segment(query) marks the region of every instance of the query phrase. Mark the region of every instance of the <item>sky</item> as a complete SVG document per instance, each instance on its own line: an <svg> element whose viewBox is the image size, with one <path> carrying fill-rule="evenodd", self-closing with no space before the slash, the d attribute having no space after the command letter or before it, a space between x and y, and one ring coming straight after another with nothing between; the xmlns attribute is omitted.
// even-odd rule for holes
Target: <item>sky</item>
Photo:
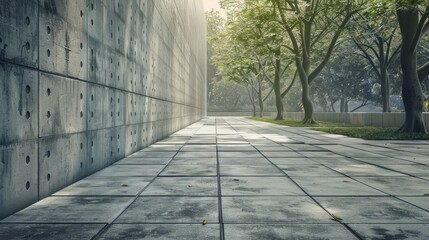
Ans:
<svg viewBox="0 0 429 240"><path fill-rule="evenodd" d="M221 16L225 16L225 15L224 11L220 8L220 3L219 5L220 0L203 0L204 6L204 10L207 11L211 11L212 9L221 13Z"/></svg>
<svg viewBox="0 0 429 240"><path fill-rule="evenodd" d="M204 6L204 10L207 11L211 11L211 9L214 9L216 11L220 10L220 7L219 0L203 0Z"/></svg>

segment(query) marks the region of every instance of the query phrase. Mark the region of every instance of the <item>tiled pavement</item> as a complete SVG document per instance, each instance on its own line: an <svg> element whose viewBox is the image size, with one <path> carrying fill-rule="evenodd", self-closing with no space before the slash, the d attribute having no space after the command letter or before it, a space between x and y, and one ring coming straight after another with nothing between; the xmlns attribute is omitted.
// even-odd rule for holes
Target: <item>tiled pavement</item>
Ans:
<svg viewBox="0 0 429 240"><path fill-rule="evenodd" d="M301 128L290 128L238 118L217 118L203 120L131 156L72 185L0 222L0 239L191 239L225 239L229 240L256 239L429 239L429 141L406 142L366 141L321 133ZM202 225L204 218L209 224Z"/></svg>

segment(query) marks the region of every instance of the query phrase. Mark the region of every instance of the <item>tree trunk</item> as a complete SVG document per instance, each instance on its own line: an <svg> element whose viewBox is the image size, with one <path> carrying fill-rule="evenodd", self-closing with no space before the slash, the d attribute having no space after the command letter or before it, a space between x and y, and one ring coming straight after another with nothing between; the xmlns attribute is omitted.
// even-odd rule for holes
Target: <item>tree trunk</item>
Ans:
<svg viewBox="0 0 429 240"><path fill-rule="evenodd" d="M259 115L262 119L263 116L264 106L264 104L262 96L262 92L261 81L262 80L258 79L258 96L259 110L260 110Z"/></svg>
<svg viewBox="0 0 429 240"><path fill-rule="evenodd" d="M390 105L390 91L389 86L390 86L388 73L386 68L383 66L381 66L380 69L381 74L380 78L381 82L381 92L382 100L383 112L391 112Z"/></svg>
<svg viewBox="0 0 429 240"><path fill-rule="evenodd" d="M344 101L344 112L349 112L349 100L346 98Z"/></svg>
<svg viewBox="0 0 429 240"><path fill-rule="evenodd" d="M424 123L422 114L424 103L423 105L424 100L423 93L418 76L417 69L417 54L415 49L412 49L413 41L415 35L417 31L419 20L419 13L417 9L409 7L402 7L397 10L397 14L402 36L401 66L403 74L402 94L405 110L405 121L402 127L397 132L414 132L427 133Z"/></svg>
<svg viewBox="0 0 429 240"><path fill-rule="evenodd" d="M303 121L304 124L312 124L316 123L313 116L314 110L313 104L310 97L309 89L310 85L308 76L310 72L310 60L311 42L312 26L310 22L305 22L304 32L303 39L303 45L306 47L302 49L302 64L298 67L299 75L301 80L302 88L302 101L305 113ZM306 11L311 8L308 5Z"/></svg>
<svg viewBox="0 0 429 240"><path fill-rule="evenodd" d="M246 89L248 93L249 99L252 105L253 111L253 115L251 116L256 117L256 106L254 98L255 94L254 96L254 91L253 86L250 86L250 91L249 88L249 84L248 86L247 84Z"/></svg>
<svg viewBox="0 0 429 240"><path fill-rule="evenodd" d="M333 101L332 101L330 105L330 106L332 110L332 112L336 112L334 105L337 101L337 100Z"/></svg>
<svg viewBox="0 0 429 240"><path fill-rule="evenodd" d="M344 112L345 110L345 99L343 96L340 101L340 112Z"/></svg>
<svg viewBox="0 0 429 240"><path fill-rule="evenodd" d="M301 81L302 87L302 101L304 109L304 113L305 113L303 121L304 124L312 124L316 123L313 116L314 111L313 104L310 98L309 91L309 86L308 81L309 80L305 79ZM303 79L301 76L300 79Z"/></svg>
<svg viewBox="0 0 429 240"><path fill-rule="evenodd" d="M252 89L252 101L251 99L253 110L253 117L256 117L256 109L255 96L253 86Z"/></svg>
<svg viewBox="0 0 429 240"><path fill-rule="evenodd" d="M277 51L276 49L275 73L274 84L273 86L275 95L276 103L277 115L275 120L283 120L283 112L284 106L283 108L283 103L281 95L280 76L280 71L281 63L279 58L280 56L280 49L278 49Z"/></svg>
<svg viewBox="0 0 429 240"><path fill-rule="evenodd" d="M302 88L302 102L304 109L304 118L302 122L304 124L312 124L316 123L313 116L314 111L313 104L310 98L308 76L303 66L299 61L299 59L296 59L297 65L298 70Z"/></svg>

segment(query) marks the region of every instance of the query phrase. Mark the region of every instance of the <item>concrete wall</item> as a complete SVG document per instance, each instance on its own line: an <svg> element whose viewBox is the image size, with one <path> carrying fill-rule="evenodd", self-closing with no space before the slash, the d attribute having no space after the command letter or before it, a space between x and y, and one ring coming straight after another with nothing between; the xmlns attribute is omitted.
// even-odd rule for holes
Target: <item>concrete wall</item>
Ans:
<svg viewBox="0 0 429 240"><path fill-rule="evenodd" d="M0 219L158 140L198 120L206 114L206 58L205 23L202 2L195 0L0 0L0 184Z"/></svg>

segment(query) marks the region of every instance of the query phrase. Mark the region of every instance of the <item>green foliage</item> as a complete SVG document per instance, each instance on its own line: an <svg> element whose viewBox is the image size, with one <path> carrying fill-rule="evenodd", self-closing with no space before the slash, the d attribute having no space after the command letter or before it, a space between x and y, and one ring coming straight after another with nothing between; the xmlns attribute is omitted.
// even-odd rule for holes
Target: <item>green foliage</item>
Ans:
<svg viewBox="0 0 429 240"><path fill-rule="evenodd" d="M320 105L326 108L327 107L343 98L349 100L356 100L364 102L374 100L372 90L374 83L374 78L371 74L372 72L365 61L355 54L354 44L347 42L341 46L325 68L320 74L317 81L315 81L312 87L313 93ZM323 106L324 104L328 104L328 106Z"/></svg>
<svg viewBox="0 0 429 240"><path fill-rule="evenodd" d="M313 130L325 132L327 133L343 135L356 138L361 138L367 140L429 140L429 135L425 134L417 133L396 133L397 128L392 128L370 127L318 127L316 128L312 128Z"/></svg>
<svg viewBox="0 0 429 240"><path fill-rule="evenodd" d="M315 124L310 125L306 124L302 124L299 120L288 119L277 121L272 118L266 117L262 118L256 117L252 117L249 119L260 121L272 123L280 125L288 126L293 127L309 127L313 130L320 131L332 134L336 134L343 135L356 138L360 138L368 140L429 140L429 135L425 134L413 133L396 133L396 128L367 127L358 127L350 125L327 122L318 122Z"/></svg>
<svg viewBox="0 0 429 240"><path fill-rule="evenodd" d="M240 105L244 103L247 97L246 88L243 86L234 82L229 81L225 80L219 81L214 81L211 90L208 94L208 104L211 106L223 106L226 108L235 109L239 109Z"/></svg>
<svg viewBox="0 0 429 240"><path fill-rule="evenodd" d="M288 126L293 127L335 127L340 125L341 126L346 126L346 124L340 124L328 122L323 122L323 121L312 124L303 124L302 121L298 120L291 119L277 120L271 117L262 117L264 118L256 117L250 117L249 119L266 122L273 123L280 125Z"/></svg>

